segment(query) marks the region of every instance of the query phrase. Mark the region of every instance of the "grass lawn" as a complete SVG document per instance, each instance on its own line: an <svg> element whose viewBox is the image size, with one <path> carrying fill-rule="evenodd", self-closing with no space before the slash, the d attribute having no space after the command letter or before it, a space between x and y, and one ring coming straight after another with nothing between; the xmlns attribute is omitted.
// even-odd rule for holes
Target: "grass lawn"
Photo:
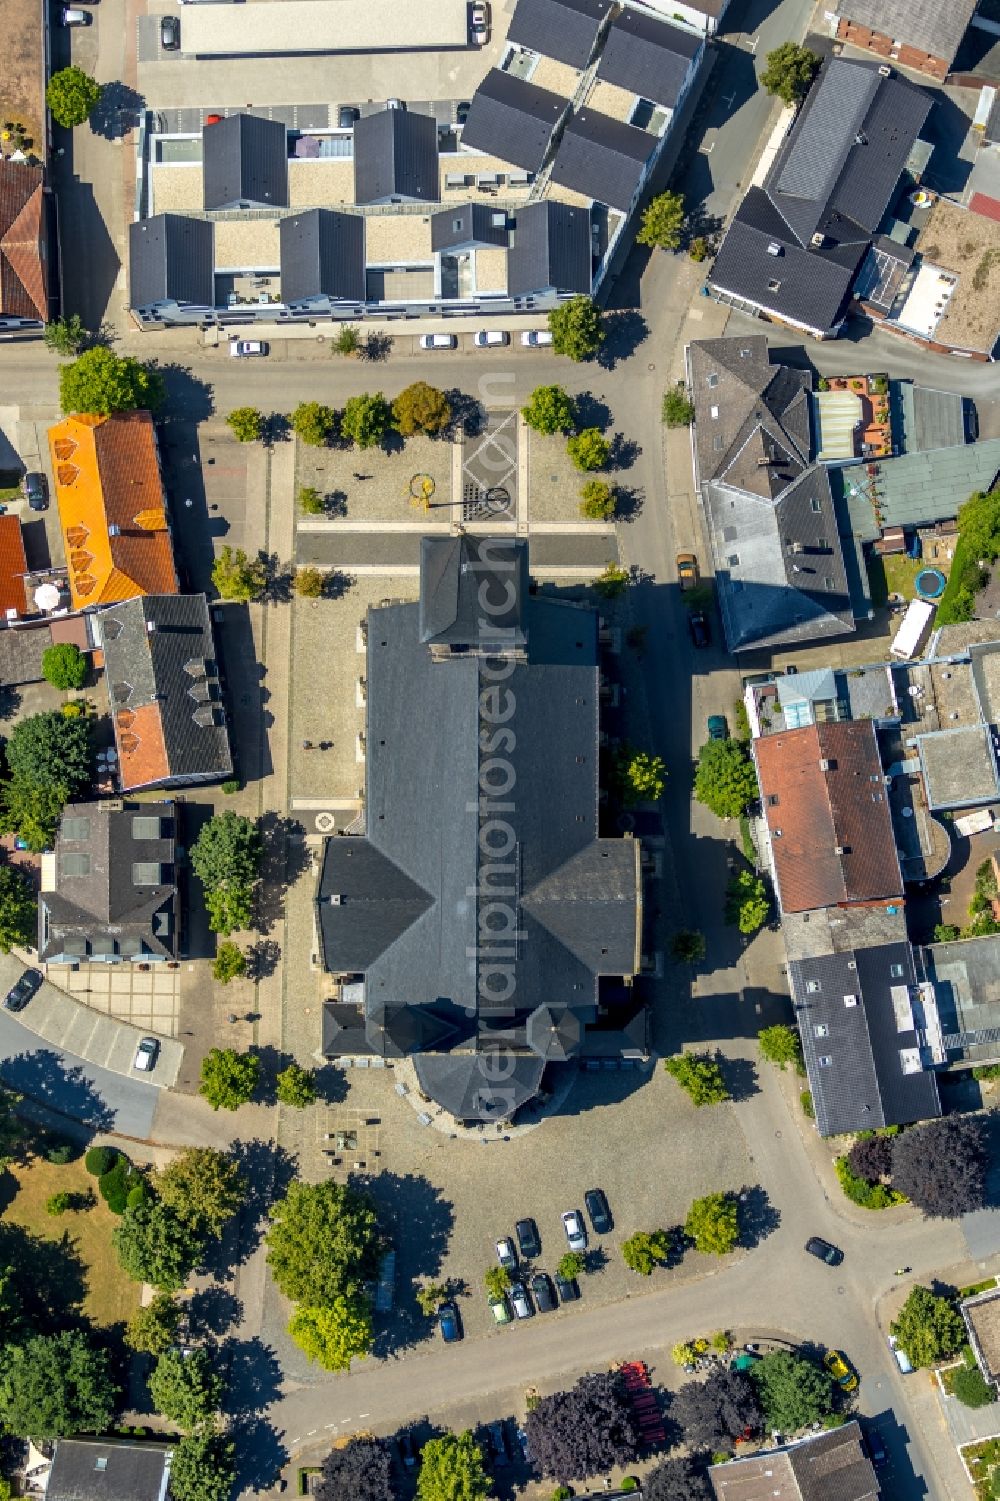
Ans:
<svg viewBox="0 0 1000 1501"><path fill-rule="evenodd" d="M0 503L14 502L21 498L22 493L20 485L16 485L11 487L6 487L0 486Z"/></svg>
<svg viewBox="0 0 1000 1501"><path fill-rule="evenodd" d="M93 1208L52 1216L46 1212L46 1200L59 1191L82 1195L91 1189L97 1195L97 1181L85 1171L82 1156L78 1161L63 1165L50 1164L42 1158L35 1159L26 1167L12 1167L8 1170L18 1183L17 1191L2 1217L4 1221L19 1225L40 1237L58 1241L67 1233L83 1263L87 1286L82 1311L97 1325L109 1325L129 1318L139 1304L139 1286L121 1272L111 1241L111 1234L119 1221L100 1198Z"/></svg>
<svg viewBox="0 0 1000 1501"><path fill-rule="evenodd" d="M920 560L915 560L904 554L896 554L882 558L888 592L898 594L909 601L917 597L914 582L917 575L926 565Z"/></svg>

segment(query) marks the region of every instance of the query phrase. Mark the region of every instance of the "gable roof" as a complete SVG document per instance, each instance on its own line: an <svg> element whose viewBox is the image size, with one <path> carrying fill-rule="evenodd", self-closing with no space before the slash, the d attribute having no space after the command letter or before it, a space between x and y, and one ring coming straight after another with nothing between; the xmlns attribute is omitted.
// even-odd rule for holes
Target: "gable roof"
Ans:
<svg viewBox="0 0 1000 1501"><path fill-rule="evenodd" d="M0 162L0 315L46 321L49 315L48 296L48 253L43 172L41 168L5 160Z"/></svg>
<svg viewBox="0 0 1000 1501"><path fill-rule="evenodd" d="M450 538L422 536L420 554L421 580L417 631L421 643L470 650L508 650L526 644L525 618L529 584L527 543L524 539L487 537L476 538L464 533Z"/></svg>
<svg viewBox="0 0 1000 1501"><path fill-rule="evenodd" d="M366 295L365 260L365 226L363 216L326 209L314 209L302 213L284 216L279 223L281 288L283 300L287 303L323 298L363 301Z"/></svg>
<svg viewBox="0 0 1000 1501"><path fill-rule="evenodd" d="M854 1419L836 1430L811 1436L787 1448L763 1450L749 1457L711 1466L708 1475L717 1501L802 1501L875 1501L881 1492L875 1472L865 1453L859 1424Z"/></svg>
<svg viewBox="0 0 1000 1501"><path fill-rule="evenodd" d="M903 884L874 726L871 721L844 721L818 724L767 736L753 741L763 808L770 833L774 874L782 909L793 913L853 902L894 901L902 896Z"/></svg>
<svg viewBox="0 0 1000 1501"><path fill-rule="evenodd" d="M244 205L274 207L287 206L289 202L288 185L287 130L283 121L238 112L202 128L203 164L203 205L206 210L219 210Z"/></svg>
<svg viewBox="0 0 1000 1501"><path fill-rule="evenodd" d="M138 309L169 301L196 306L213 307L215 303L214 274L214 225L212 221L179 214L160 214L147 219L134 221L129 226L129 279L130 307Z"/></svg>
<svg viewBox="0 0 1000 1501"><path fill-rule="evenodd" d="M474 93L462 135L463 145L479 149L530 172L537 173L541 168L554 130L569 107L568 101L554 93L493 67Z"/></svg>
<svg viewBox="0 0 1000 1501"><path fill-rule="evenodd" d="M507 259L507 289L510 296L519 296L553 287L563 292L590 294L592 287L591 219L588 209L550 199L517 208L512 221Z"/></svg>
<svg viewBox="0 0 1000 1501"><path fill-rule="evenodd" d="M611 0L518 0L507 33L507 41L553 58L571 67L581 70L589 63L601 25L611 6Z"/></svg>
<svg viewBox="0 0 1000 1501"><path fill-rule="evenodd" d="M0 617L6 616L6 611L15 610L20 615L24 615L28 608L24 579L27 569L27 563L20 520L15 514L2 514L0 518Z"/></svg>
<svg viewBox="0 0 1000 1501"><path fill-rule="evenodd" d="M645 131L593 110L582 109L575 114L565 128L551 168L552 180L598 202L625 212L629 209L643 177L646 165L656 146L656 138Z"/></svg>
<svg viewBox="0 0 1000 1501"><path fill-rule="evenodd" d="M152 417L148 412L137 411L106 416L73 413L48 429L48 436L60 522L65 547L72 604L75 610L108 604L147 593L177 592L177 582Z"/></svg>
<svg viewBox="0 0 1000 1501"><path fill-rule="evenodd" d="M431 247L434 252L470 245L507 247L509 234L507 212L490 204L465 202L443 208L431 216Z"/></svg>
<svg viewBox="0 0 1000 1501"><path fill-rule="evenodd" d="M166 1501L173 1450L172 1445L146 1441L139 1443L118 1439L96 1438L57 1439L46 1491L47 1501Z"/></svg>
<svg viewBox="0 0 1000 1501"><path fill-rule="evenodd" d="M629 8L614 17L597 66L598 77L652 102L672 108L676 105L693 63L703 45L702 37L653 14Z"/></svg>
<svg viewBox="0 0 1000 1501"><path fill-rule="evenodd" d="M788 457L781 473L787 476L782 485L763 468L768 489L759 491L774 497L804 469L812 456L812 431L807 393L811 388L811 373L771 363L766 336L760 334L691 342L689 351L692 394L695 405L695 450L699 483L726 476L751 434L763 427Z"/></svg>
<svg viewBox="0 0 1000 1501"><path fill-rule="evenodd" d="M101 612L95 622L105 655L105 670L119 761L118 771L123 791L162 784L223 778L233 770L213 634L205 595L151 595L134 599Z"/></svg>
<svg viewBox="0 0 1000 1501"><path fill-rule="evenodd" d="M409 109L387 109L356 120L353 135L355 203L360 204L378 203L394 198L439 201L438 166L438 130L435 118Z"/></svg>
<svg viewBox="0 0 1000 1501"><path fill-rule="evenodd" d="M948 62L953 60L977 6L978 0L953 0L952 4L939 0L844 0L843 16L850 21Z"/></svg>

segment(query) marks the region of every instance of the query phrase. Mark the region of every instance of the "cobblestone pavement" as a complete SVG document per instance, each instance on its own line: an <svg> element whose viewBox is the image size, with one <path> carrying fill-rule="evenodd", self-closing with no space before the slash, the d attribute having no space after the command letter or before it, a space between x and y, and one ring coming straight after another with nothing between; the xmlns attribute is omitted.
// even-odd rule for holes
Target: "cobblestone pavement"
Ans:
<svg viewBox="0 0 1000 1501"><path fill-rule="evenodd" d="M315 487L327 500L330 527L340 520L349 523L385 521L419 526L428 519L447 520L451 515L454 446L449 440L415 436L403 441L399 438L389 449L319 448L297 442L296 487ZM430 511L412 501L424 494L419 480L425 476L431 481ZM298 519L303 519L302 508L297 506ZM323 517L307 518L311 521L323 521Z"/></svg>
<svg viewBox="0 0 1000 1501"><path fill-rule="evenodd" d="M176 1037L178 1032L180 977L178 969L155 963L142 970L136 965L93 965L74 967L47 965L47 979L84 1004L137 1027L150 1030L162 1036Z"/></svg>

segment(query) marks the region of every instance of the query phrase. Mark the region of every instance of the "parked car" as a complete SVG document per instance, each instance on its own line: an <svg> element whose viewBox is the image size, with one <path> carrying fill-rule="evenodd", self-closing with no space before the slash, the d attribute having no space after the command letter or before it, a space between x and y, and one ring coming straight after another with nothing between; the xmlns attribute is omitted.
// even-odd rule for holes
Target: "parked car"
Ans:
<svg viewBox="0 0 1000 1501"><path fill-rule="evenodd" d="M232 358L266 357L269 353L269 345L266 341L233 339L230 343L229 353Z"/></svg>
<svg viewBox="0 0 1000 1501"><path fill-rule="evenodd" d="M343 105L339 107L338 116L338 127L341 129L352 129L360 114L359 110L356 107Z"/></svg>
<svg viewBox="0 0 1000 1501"><path fill-rule="evenodd" d="M441 1304L438 1310L439 1321L442 1337L445 1342L459 1342L463 1337L463 1332L457 1307L455 1303L450 1300Z"/></svg>
<svg viewBox="0 0 1000 1501"><path fill-rule="evenodd" d="M479 348L494 347L502 347L508 345L511 339L508 332L496 330L480 330L474 334L474 345Z"/></svg>
<svg viewBox="0 0 1000 1501"><path fill-rule="evenodd" d="M545 1271L537 1271L530 1280L530 1287L539 1311L552 1311L559 1305L551 1280Z"/></svg>
<svg viewBox="0 0 1000 1501"><path fill-rule="evenodd" d="M509 1300L518 1319L525 1319L533 1316L534 1310L523 1282L513 1281L508 1291Z"/></svg>
<svg viewBox="0 0 1000 1501"><path fill-rule="evenodd" d="M707 721L707 728L709 739L716 740L725 740L729 738L728 724L725 716L720 714L709 715Z"/></svg>
<svg viewBox="0 0 1000 1501"><path fill-rule="evenodd" d="M491 1453L495 1467L504 1467L511 1463L503 1424L502 1420L495 1420L487 1425L487 1431Z"/></svg>
<svg viewBox="0 0 1000 1501"><path fill-rule="evenodd" d="M513 1241L509 1236L496 1241L496 1253L500 1265L510 1271L514 1271L517 1266L517 1257Z"/></svg>
<svg viewBox="0 0 1000 1501"><path fill-rule="evenodd" d="M180 46L180 18L172 15L161 16L160 29L160 42L163 50L178 50Z"/></svg>
<svg viewBox="0 0 1000 1501"><path fill-rule="evenodd" d="M688 552L681 552L676 555L676 564L679 588L683 591L696 587L700 581L700 572L697 558L695 554Z"/></svg>
<svg viewBox="0 0 1000 1501"><path fill-rule="evenodd" d="M3 1004L6 1009L12 1012L21 1012L43 983L43 975L36 969L29 968L25 970L21 976L4 998Z"/></svg>
<svg viewBox="0 0 1000 1501"><path fill-rule="evenodd" d="M609 1234L613 1229L613 1221L607 1199L603 1191L599 1187L586 1191L584 1197L585 1207L595 1234Z"/></svg>
<svg viewBox="0 0 1000 1501"><path fill-rule="evenodd" d="M419 1449L410 1430L406 1429L398 1433L396 1441L402 1463L407 1468L413 1468L416 1464L419 1453Z"/></svg>
<svg viewBox="0 0 1000 1501"><path fill-rule="evenodd" d="M516 1234L521 1256L526 1259L532 1259L541 1254L541 1244L536 1224L532 1218L526 1218L517 1221L515 1227Z"/></svg>
<svg viewBox="0 0 1000 1501"><path fill-rule="evenodd" d="M505 1296L489 1295L488 1303L495 1322L499 1325L504 1325L511 1322L511 1313Z"/></svg>
<svg viewBox="0 0 1000 1501"><path fill-rule="evenodd" d="M46 510L49 504L47 479L44 473L38 472L29 472L25 474L23 482L24 492L29 508L38 511Z"/></svg>
<svg viewBox="0 0 1000 1501"><path fill-rule="evenodd" d="M86 26L92 25L93 17L89 12L76 8L62 8L60 15L60 24L65 27Z"/></svg>
<svg viewBox="0 0 1000 1501"><path fill-rule="evenodd" d="M477 45L485 45L489 39L491 17L489 4L484 0L480 0L471 6L470 27L472 39Z"/></svg>
<svg viewBox="0 0 1000 1501"><path fill-rule="evenodd" d="M557 1271L554 1277L556 1287L560 1300L564 1303L575 1301L580 1298L580 1290L576 1279L570 1279L563 1276Z"/></svg>
<svg viewBox="0 0 1000 1501"><path fill-rule="evenodd" d="M579 1251L586 1249L588 1241L586 1230L582 1216L579 1211L573 1210L562 1213L562 1222L570 1250Z"/></svg>
<svg viewBox="0 0 1000 1501"><path fill-rule="evenodd" d="M832 1266L838 1266L843 1260L843 1252L822 1238L813 1236L809 1238L805 1245L805 1251Z"/></svg>
<svg viewBox="0 0 1000 1501"><path fill-rule="evenodd" d="M872 1464L880 1467L888 1462L888 1453L881 1435L876 1428L871 1428L864 1431L864 1439Z"/></svg>
<svg viewBox="0 0 1000 1501"><path fill-rule="evenodd" d="M710 645L711 637L710 628L706 614L700 611L693 611L688 614L688 626L694 646L698 648L704 648Z"/></svg>
<svg viewBox="0 0 1000 1501"><path fill-rule="evenodd" d="M457 335L442 333L432 333L419 336L419 348L428 351L445 349L452 350L457 347Z"/></svg>
<svg viewBox="0 0 1000 1501"><path fill-rule="evenodd" d="M553 335L548 329L541 330L526 330L521 333L521 345L529 348L550 347L553 342Z"/></svg>
<svg viewBox="0 0 1000 1501"><path fill-rule="evenodd" d="M517 1441L520 1446L524 1460L526 1464L532 1464L532 1459L527 1434L523 1428L519 1427L516 1430Z"/></svg>
<svg viewBox="0 0 1000 1501"><path fill-rule="evenodd" d="M901 1373L906 1374L912 1373L914 1369L908 1356L904 1350L899 1347L896 1337L890 1334L888 1337L888 1343Z"/></svg>
<svg viewBox="0 0 1000 1501"><path fill-rule="evenodd" d="M830 1349L824 1354L824 1364L839 1386L845 1391L855 1391L858 1386L858 1377L851 1369L843 1356L839 1351Z"/></svg>
<svg viewBox="0 0 1000 1501"><path fill-rule="evenodd" d="M139 1041L133 1062L133 1068L139 1071L152 1071L156 1063L160 1047L159 1040L151 1036L145 1036Z"/></svg>

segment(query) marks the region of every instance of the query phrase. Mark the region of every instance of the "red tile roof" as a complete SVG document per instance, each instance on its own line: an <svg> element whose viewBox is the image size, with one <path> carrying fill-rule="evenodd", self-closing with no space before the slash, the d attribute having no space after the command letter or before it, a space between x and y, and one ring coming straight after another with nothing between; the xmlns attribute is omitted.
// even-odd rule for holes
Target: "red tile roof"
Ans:
<svg viewBox="0 0 1000 1501"><path fill-rule="evenodd" d="M0 515L0 616L5 616L8 610L16 610L20 616L28 612L23 576L28 571L20 521L17 516L10 514Z"/></svg>
<svg viewBox="0 0 1000 1501"><path fill-rule="evenodd" d="M2 161L0 165L0 313L9 317L48 319L48 273L42 168Z"/></svg>
<svg viewBox="0 0 1000 1501"><path fill-rule="evenodd" d="M969 209L975 213L996 220L1000 220L1000 201L990 196L976 192L972 196L969 203Z"/></svg>
<svg viewBox="0 0 1000 1501"><path fill-rule="evenodd" d="M762 737L754 742L763 806L771 836L775 875L783 911L791 913L838 905L900 898L904 889L874 727L869 720L821 724Z"/></svg>

